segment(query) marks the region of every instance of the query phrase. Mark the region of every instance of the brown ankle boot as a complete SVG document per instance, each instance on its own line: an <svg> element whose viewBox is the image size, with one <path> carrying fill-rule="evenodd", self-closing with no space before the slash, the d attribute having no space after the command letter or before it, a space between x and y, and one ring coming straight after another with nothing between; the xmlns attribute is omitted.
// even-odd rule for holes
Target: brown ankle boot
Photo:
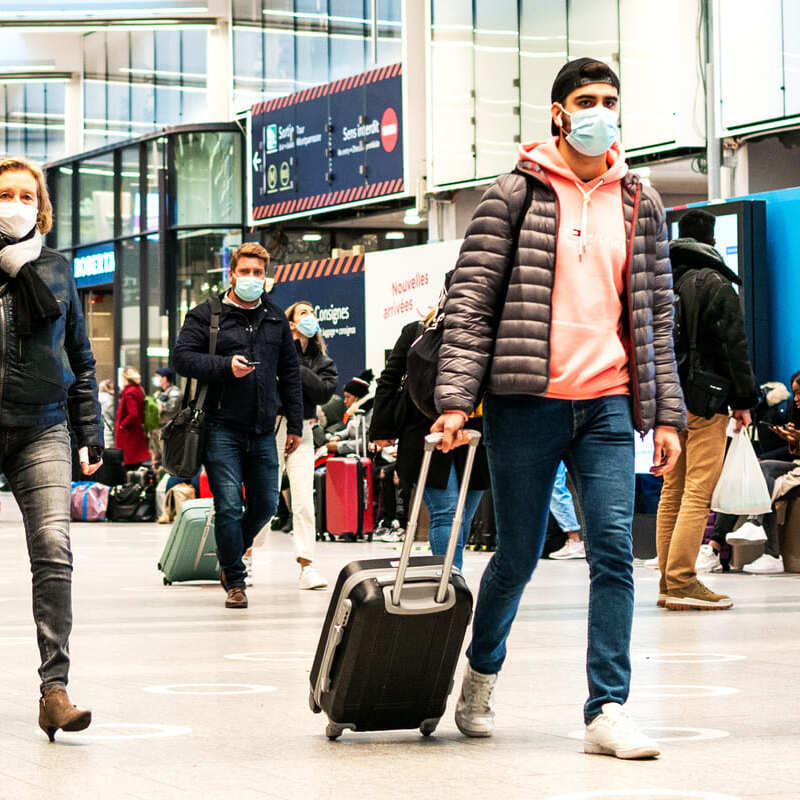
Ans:
<svg viewBox="0 0 800 800"><path fill-rule="evenodd" d="M80 710L71 703L65 689L60 687L55 687L46 691L39 701L39 725L53 743L56 730L61 729L67 731L78 731L83 730L91 724L91 710Z"/></svg>
<svg viewBox="0 0 800 800"><path fill-rule="evenodd" d="M227 594L226 602L225 604L226 608L248 608L248 602L244 587L229 587Z"/></svg>

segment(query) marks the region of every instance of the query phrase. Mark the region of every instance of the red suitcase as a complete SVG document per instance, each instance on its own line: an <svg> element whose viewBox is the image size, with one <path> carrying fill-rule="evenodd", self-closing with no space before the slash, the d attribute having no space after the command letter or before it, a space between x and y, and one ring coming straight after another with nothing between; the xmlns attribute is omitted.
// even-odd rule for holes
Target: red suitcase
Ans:
<svg viewBox="0 0 800 800"><path fill-rule="evenodd" d="M349 533L357 535L373 533L374 527L372 493L372 463L369 459L353 457L330 458L326 464L326 515L327 531L335 536Z"/></svg>

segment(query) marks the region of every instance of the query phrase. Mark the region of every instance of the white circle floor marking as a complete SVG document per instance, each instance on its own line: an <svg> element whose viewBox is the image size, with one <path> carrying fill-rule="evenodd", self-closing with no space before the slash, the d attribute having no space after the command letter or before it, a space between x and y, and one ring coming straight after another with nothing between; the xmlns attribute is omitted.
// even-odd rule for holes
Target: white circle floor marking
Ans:
<svg viewBox="0 0 800 800"><path fill-rule="evenodd" d="M641 661L646 661L654 663L673 664L691 664L727 662L745 660L748 656L735 654L708 653L698 652L670 652L666 653L658 652L641 652L636 655L637 659Z"/></svg>
<svg viewBox="0 0 800 800"><path fill-rule="evenodd" d="M652 738L659 742L685 742L704 741L725 738L731 735L728 731L716 729L684 727L641 725L641 729ZM568 737L572 739L583 740L584 736L584 729L569 732Z"/></svg>
<svg viewBox="0 0 800 800"><path fill-rule="evenodd" d="M250 652L227 654L224 657L231 660L252 662L275 663L306 662L314 657L314 652L298 651L256 651Z"/></svg>
<svg viewBox="0 0 800 800"><path fill-rule="evenodd" d="M598 790L565 794L550 797L546 800L591 800L595 798L608 798L612 800L619 798L647 798L647 800L663 800L667 798L677 798L681 800L741 800L739 797L721 793L698 791L688 791L652 788L642 789Z"/></svg>
<svg viewBox="0 0 800 800"><path fill-rule="evenodd" d="M277 687L265 685L237 683L186 683L182 684L160 685L145 687L144 691L149 693L162 694L191 695L240 695L277 692Z"/></svg>
<svg viewBox="0 0 800 800"><path fill-rule="evenodd" d="M634 690L636 699L649 698L675 698L679 697L690 698L718 697L736 694L741 690L732 687L708 685L660 684L637 685Z"/></svg>
<svg viewBox="0 0 800 800"><path fill-rule="evenodd" d="M190 727L160 724L130 723L101 723L92 725L90 733L71 733L62 731L57 735L77 742L82 741L109 741L163 738L187 735L193 731ZM119 733L95 733L96 729L119 730Z"/></svg>

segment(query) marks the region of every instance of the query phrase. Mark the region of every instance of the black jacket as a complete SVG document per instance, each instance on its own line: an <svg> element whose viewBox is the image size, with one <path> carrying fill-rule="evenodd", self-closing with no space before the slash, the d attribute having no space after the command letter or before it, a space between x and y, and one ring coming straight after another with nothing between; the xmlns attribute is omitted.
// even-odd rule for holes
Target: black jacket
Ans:
<svg viewBox="0 0 800 800"><path fill-rule="evenodd" d="M409 348L422 331L422 323L414 322L404 327L378 380L369 435L371 441L386 439L399 439L397 462L397 473L409 485L415 484L418 478L424 450L424 438L433 423L419 411L405 391L398 400L398 395L406 369L406 359ZM454 461L459 482L462 474L467 451L467 447L461 447L447 454L435 450L432 460L426 488L446 489L451 467ZM482 443L478 449L469 488L480 490L488 489L490 485L488 466L485 449ZM478 418L468 420L467 428L482 430L482 420ZM398 414L397 402L402 403Z"/></svg>
<svg viewBox="0 0 800 800"><path fill-rule="evenodd" d="M748 347L740 299L733 287L742 283L740 278L726 266L721 256L713 247L690 238L683 238L672 241L669 249L675 285L692 270L704 270L699 276L699 297L693 289L695 284L691 281L681 285L682 328L681 341L686 342L688 338L688 322L695 306L699 303L697 350L703 366L730 380L732 384L727 402L731 409L751 409L758 403L760 393L754 377L748 354ZM681 368L681 382L685 381L686 369ZM679 360L683 360L687 353L677 353ZM685 344L678 349L685 349Z"/></svg>
<svg viewBox="0 0 800 800"><path fill-rule="evenodd" d="M36 328L31 335L19 336L15 326L16 313L12 281L0 283L0 427L51 426L68 419L74 442L78 447L104 444L95 373L95 361L86 332L85 322L70 263L58 252L45 247L32 266L51 291L59 304L60 318Z"/></svg>
<svg viewBox="0 0 800 800"><path fill-rule="evenodd" d="M331 399L336 389L338 374L335 364L329 356L321 352L315 340L310 338L305 352L303 352L299 341L295 340L296 350L299 358L303 395L303 419L309 420L316 418L316 407L323 405Z"/></svg>
<svg viewBox="0 0 800 800"><path fill-rule="evenodd" d="M263 295L261 305L249 315L244 309L222 302L220 328L215 355L208 354L210 307L206 300L188 313L182 326L174 352L174 366L179 374L210 384L205 406L211 420L232 428L262 434L274 431L276 414L280 403L287 420L288 434L302 435L303 405L299 363L288 321L282 311ZM232 358L236 353L259 363L253 372L242 378L234 378L231 366Z"/></svg>

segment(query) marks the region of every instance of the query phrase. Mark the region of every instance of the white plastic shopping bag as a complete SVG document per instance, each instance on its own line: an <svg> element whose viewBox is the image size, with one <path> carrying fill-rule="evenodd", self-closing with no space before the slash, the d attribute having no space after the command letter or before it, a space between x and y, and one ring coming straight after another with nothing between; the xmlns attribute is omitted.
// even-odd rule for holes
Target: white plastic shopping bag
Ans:
<svg viewBox="0 0 800 800"><path fill-rule="evenodd" d="M732 440L725 459L721 475L712 496L711 507L713 511L737 515L755 515L771 512L771 498L756 455L746 430L742 428L741 432L732 434Z"/></svg>

